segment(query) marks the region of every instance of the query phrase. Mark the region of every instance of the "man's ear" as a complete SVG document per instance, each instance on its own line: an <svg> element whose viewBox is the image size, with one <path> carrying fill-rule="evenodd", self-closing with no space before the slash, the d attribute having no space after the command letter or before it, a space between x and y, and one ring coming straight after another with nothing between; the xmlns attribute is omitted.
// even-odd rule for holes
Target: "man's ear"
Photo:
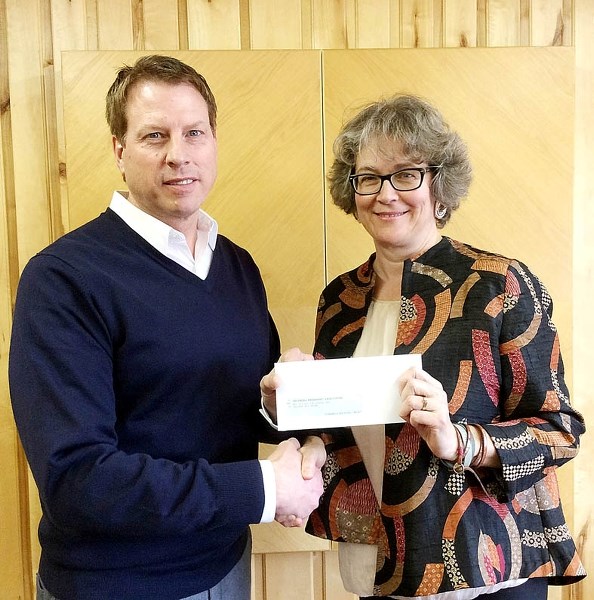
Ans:
<svg viewBox="0 0 594 600"><path fill-rule="evenodd" d="M117 136L112 136L112 143L115 161L118 168L125 182L125 169L123 159L123 154L125 147L116 137Z"/></svg>

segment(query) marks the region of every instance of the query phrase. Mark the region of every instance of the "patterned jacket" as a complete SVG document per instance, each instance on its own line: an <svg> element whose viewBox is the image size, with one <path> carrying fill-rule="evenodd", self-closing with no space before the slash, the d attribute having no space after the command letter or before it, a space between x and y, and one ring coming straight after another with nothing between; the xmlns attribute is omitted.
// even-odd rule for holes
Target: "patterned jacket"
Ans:
<svg viewBox="0 0 594 600"><path fill-rule="evenodd" d="M424 369L441 382L447 394L452 422L481 423L491 437L504 467L500 470L484 470L480 473L487 494L471 473L455 474L434 456L412 426L405 424L387 424L382 507L378 504L350 428L323 431L328 457L324 470L325 492L307 527L308 532L325 539L379 545L374 595L423 596L458 589L491 585L506 580L546 576L552 584L569 584L586 576L563 515L555 469L576 455L580 436L585 430L582 416L570 406L556 328L551 320L552 302L544 286L522 263L445 238L418 259L405 261L399 322L394 354L422 353ZM351 357L361 334L374 287L373 254L364 265L331 281L320 297L317 320L315 358Z"/></svg>

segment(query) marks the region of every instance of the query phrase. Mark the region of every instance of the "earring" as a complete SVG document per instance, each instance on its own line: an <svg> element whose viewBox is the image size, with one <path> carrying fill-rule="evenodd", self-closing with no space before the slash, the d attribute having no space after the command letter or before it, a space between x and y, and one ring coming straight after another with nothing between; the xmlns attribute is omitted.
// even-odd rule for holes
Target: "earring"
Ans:
<svg viewBox="0 0 594 600"><path fill-rule="evenodd" d="M447 213L447 206L441 203L442 202L438 202L435 204L434 211L434 215L437 220L440 220L444 218Z"/></svg>

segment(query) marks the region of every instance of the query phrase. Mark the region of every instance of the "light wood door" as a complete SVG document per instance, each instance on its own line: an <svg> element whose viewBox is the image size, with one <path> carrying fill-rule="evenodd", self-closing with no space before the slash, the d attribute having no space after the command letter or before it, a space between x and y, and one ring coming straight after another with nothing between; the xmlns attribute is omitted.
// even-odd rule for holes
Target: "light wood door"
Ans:
<svg viewBox="0 0 594 600"><path fill-rule="evenodd" d="M209 81L218 105L217 133L219 154L219 174L217 182L204 207L218 221L221 232L250 251L261 270L268 294L270 308L281 335L283 349L298 346L309 352L313 343L313 326L318 297L324 283L323 204L324 185L322 139L320 53L316 51L219 51L207 52L168 52L193 66ZM111 151L110 136L104 117L105 94L119 66L133 63L142 52L77 52L62 54L69 230L93 218L107 207L114 189L122 189L123 185ZM253 526L253 598L280 598L274 590L283 588L290 578L292 598L309 599L321 579L323 560L315 551L329 550L331 544L308 535L301 529L286 529L276 523ZM261 457L270 453L270 446L261 445ZM297 563L300 576L294 577ZM39 515L34 505L34 520Z"/></svg>
<svg viewBox="0 0 594 600"><path fill-rule="evenodd" d="M325 163L329 168L332 158L332 143L342 123L365 103L399 92L421 95L437 106L450 124L467 141L474 170L474 181L469 195L444 230L444 234L476 246L523 260L547 286L554 300L554 320L559 332L568 381L571 390L572 358L572 272L574 58L570 48L499 48L495 49L333 50L323 52L324 91ZM360 265L374 249L370 237L355 220L338 209L326 195L327 279ZM558 471L566 517L576 540L580 537L573 527L573 463ZM568 597L570 589L549 587L549 600Z"/></svg>

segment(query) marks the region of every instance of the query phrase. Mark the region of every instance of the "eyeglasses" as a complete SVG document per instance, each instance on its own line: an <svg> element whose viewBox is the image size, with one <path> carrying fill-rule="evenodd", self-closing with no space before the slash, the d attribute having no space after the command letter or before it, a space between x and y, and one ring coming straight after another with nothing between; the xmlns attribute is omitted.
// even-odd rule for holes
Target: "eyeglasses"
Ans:
<svg viewBox="0 0 594 600"><path fill-rule="evenodd" d="M356 193L360 195L372 195L380 192L385 180L389 181L393 188L398 191L412 191L419 188L422 184L426 173L440 168L440 166L429 166L427 167L413 167L399 170L391 174L385 175L381 175L366 173L350 175L349 180Z"/></svg>

